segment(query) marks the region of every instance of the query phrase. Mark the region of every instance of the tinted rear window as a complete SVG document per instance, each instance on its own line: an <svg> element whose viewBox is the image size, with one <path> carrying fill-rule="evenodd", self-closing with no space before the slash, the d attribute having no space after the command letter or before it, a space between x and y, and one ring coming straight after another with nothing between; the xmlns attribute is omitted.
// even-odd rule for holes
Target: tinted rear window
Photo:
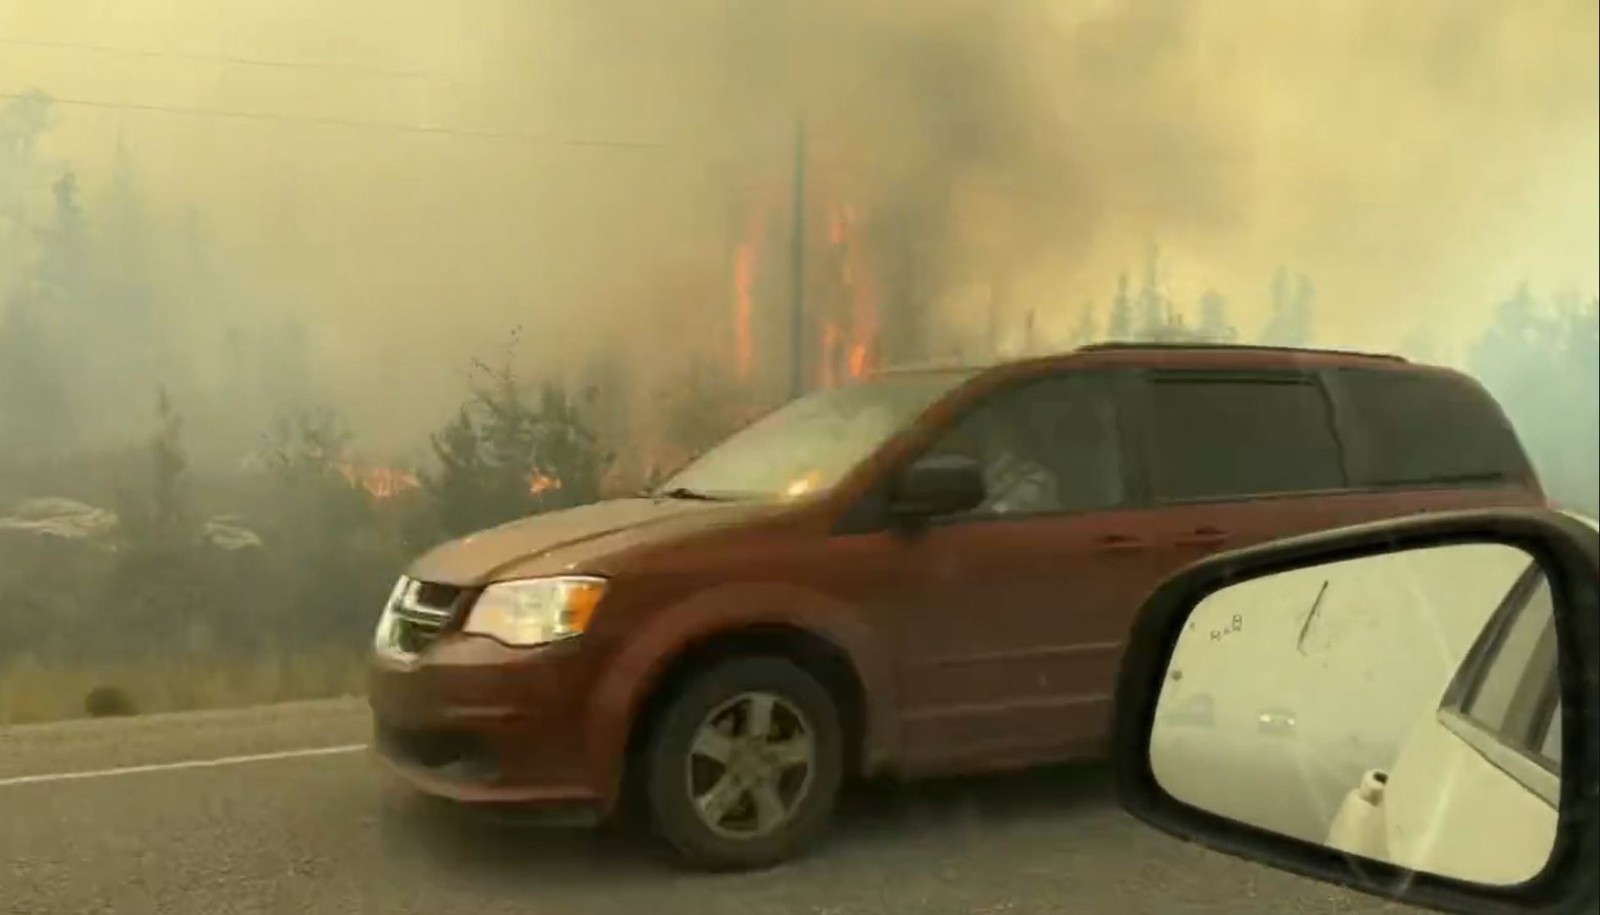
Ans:
<svg viewBox="0 0 1600 915"><path fill-rule="evenodd" d="M1525 480L1530 476L1527 461L1511 427L1491 398L1475 386L1443 376L1376 370L1344 369L1335 373L1347 413L1352 474L1360 485L1396 486Z"/></svg>
<svg viewBox="0 0 1600 915"><path fill-rule="evenodd" d="M1157 501L1182 501L1338 489L1344 485L1343 464L1326 397L1313 377L1297 375L1239 378L1211 375L1158 374L1151 377L1149 399L1151 430L1151 484Z"/></svg>

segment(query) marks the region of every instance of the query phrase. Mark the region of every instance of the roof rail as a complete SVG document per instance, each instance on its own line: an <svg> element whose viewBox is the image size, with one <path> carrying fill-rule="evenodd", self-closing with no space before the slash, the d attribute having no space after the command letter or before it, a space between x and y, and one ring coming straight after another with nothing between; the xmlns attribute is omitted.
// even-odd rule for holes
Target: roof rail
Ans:
<svg viewBox="0 0 1600 915"><path fill-rule="evenodd" d="M1110 341L1079 346L1076 352L1158 350L1194 350L1249 351L1341 355L1385 360L1406 363L1407 359L1399 355L1327 348L1205 342L1149 342Z"/></svg>

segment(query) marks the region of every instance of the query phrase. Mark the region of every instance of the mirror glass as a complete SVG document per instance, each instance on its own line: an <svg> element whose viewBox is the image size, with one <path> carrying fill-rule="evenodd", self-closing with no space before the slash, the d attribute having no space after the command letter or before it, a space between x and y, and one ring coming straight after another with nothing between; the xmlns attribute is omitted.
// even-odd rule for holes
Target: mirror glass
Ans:
<svg viewBox="0 0 1600 915"><path fill-rule="evenodd" d="M1170 659L1151 736L1150 759L1156 780L1177 800L1227 818L1357 855L1474 883L1505 886L1526 882L1543 870L1555 841L1561 767L1560 704L1552 593L1544 572L1528 553L1509 545L1483 542L1408 550L1292 570L1225 586L1195 605Z"/></svg>

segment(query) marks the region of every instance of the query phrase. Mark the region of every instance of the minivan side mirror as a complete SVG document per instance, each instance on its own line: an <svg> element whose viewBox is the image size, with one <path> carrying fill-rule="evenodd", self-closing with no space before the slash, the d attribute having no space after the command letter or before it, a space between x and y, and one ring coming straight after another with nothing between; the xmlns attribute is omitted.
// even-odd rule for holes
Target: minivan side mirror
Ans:
<svg viewBox="0 0 1600 915"><path fill-rule="evenodd" d="M889 496L890 515L904 519L920 519L960 513L977 507L984 502L985 486L981 465L974 459L960 455L945 454L925 456L911 464L895 482Z"/></svg>
<svg viewBox="0 0 1600 915"><path fill-rule="evenodd" d="M1600 887L1593 861L1600 849L1600 678L1600 530L1592 519L1545 510L1494 509L1436 513L1330 530L1218 554L1179 571L1149 595L1126 642L1115 698L1114 768L1120 804L1135 817L1176 837L1303 876L1400 902L1460 915L1594 911Z"/></svg>

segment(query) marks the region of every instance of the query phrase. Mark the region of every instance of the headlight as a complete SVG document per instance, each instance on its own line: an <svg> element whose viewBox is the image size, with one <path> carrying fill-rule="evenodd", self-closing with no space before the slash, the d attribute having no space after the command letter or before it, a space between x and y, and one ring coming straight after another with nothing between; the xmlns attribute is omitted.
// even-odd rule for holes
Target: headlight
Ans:
<svg viewBox="0 0 1600 915"><path fill-rule="evenodd" d="M401 575L383 605L374 636L374 645L379 651L390 649L394 641L394 631L395 623L394 608L406 589L409 580Z"/></svg>
<svg viewBox="0 0 1600 915"><path fill-rule="evenodd" d="M563 576L496 583L487 587L474 603L463 628L465 632L488 636L510 646L529 647L575 636L584 632L607 586L603 579L580 576Z"/></svg>

